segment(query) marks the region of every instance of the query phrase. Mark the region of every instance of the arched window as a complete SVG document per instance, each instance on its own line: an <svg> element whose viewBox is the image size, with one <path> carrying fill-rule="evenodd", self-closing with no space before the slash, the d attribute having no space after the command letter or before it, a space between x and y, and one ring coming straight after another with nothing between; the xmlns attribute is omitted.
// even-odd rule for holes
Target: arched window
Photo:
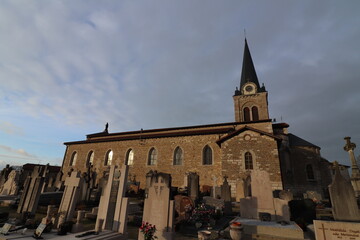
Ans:
<svg viewBox="0 0 360 240"><path fill-rule="evenodd" d="M76 165L77 157L77 153L78 152L74 151L71 157L70 163L69 166L75 166Z"/></svg>
<svg viewBox="0 0 360 240"><path fill-rule="evenodd" d="M135 152L131 149L129 149L126 154L125 166L126 165L133 165L134 153Z"/></svg>
<svg viewBox="0 0 360 240"><path fill-rule="evenodd" d="M94 152L92 151L91 150L88 154L88 155L86 163L87 168L88 167L93 165L94 157Z"/></svg>
<svg viewBox="0 0 360 240"><path fill-rule="evenodd" d="M259 120L258 109L256 106L253 106L252 109L252 120L255 121Z"/></svg>
<svg viewBox="0 0 360 240"><path fill-rule="evenodd" d="M181 148L179 147L177 147L174 152L173 163L173 165L182 165L183 163L183 152Z"/></svg>
<svg viewBox="0 0 360 240"><path fill-rule="evenodd" d="M113 156L113 152L114 151L110 150L106 153L105 162L105 166L111 166L112 164Z"/></svg>
<svg viewBox="0 0 360 240"><path fill-rule="evenodd" d="M155 148L151 148L149 152L148 159L148 165L156 165L157 163L157 152Z"/></svg>
<svg viewBox="0 0 360 240"><path fill-rule="evenodd" d="M315 180L315 178L312 165L311 164L307 164L309 165L306 165L306 169L307 179L310 180Z"/></svg>
<svg viewBox="0 0 360 240"><path fill-rule="evenodd" d="M212 165L212 149L207 145L206 145L203 150L203 165Z"/></svg>
<svg viewBox="0 0 360 240"><path fill-rule="evenodd" d="M253 169L253 161L252 154L250 152L246 152L245 155L245 169L248 170Z"/></svg>
<svg viewBox="0 0 360 240"><path fill-rule="evenodd" d="M246 106L243 110L244 117L244 121L250 121L250 109L247 107Z"/></svg>

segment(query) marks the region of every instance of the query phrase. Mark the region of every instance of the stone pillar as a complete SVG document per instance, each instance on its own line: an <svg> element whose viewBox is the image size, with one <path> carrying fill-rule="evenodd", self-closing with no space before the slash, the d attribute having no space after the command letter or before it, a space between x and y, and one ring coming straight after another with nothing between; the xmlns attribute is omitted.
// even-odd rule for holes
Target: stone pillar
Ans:
<svg viewBox="0 0 360 240"><path fill-rule="evenodd" d="M346 145L344 146L344 150L348 152L350 157L352 173L351 171L351 182L355 192L356 197L360 198L360 171L358 166L356 162L355 154L354 153L354 149L356 148L356 144L351 142L350 139L352 138L348 137L345 137Z"/></svg>

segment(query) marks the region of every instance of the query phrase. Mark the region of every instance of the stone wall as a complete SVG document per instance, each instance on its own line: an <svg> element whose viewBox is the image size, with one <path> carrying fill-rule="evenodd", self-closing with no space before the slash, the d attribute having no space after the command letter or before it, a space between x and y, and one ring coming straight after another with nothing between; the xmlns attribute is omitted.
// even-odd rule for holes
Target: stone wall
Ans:
<svg viewBox="0 0 360 240"><path fill-rule="evenodd" d="M246 130L240 134L229 139L219 144L216 141L227 134L213 134L171 137L167 137L143 139L89 143L83 143L79 144L73 143L68 145L64 160L63 171L66 174L71 168L83 172L87 171L86 162L90 150L94 152L94 166L99 178L110 167L104 165L106 153L111 149L113 152L113 159L112 164L119 165L124 164L127 152L131 148L134 152L134 164L129 166L129 172L132 176L136 175L136 180L141 182L140 188L145 188L145 175L148 171L153 170L172 174L172 186L183 186L186 172L197 172L200 177L200 186L207 185L212 186L213 182L212 177L217 177L219 186L222 182L222 177L226 175L232 188L232 195L235 196L235 190L236 182L244 171L244 154L247 150L252 153L254 157L254 167L258 169L269 171L271 180L273 184L273 189L282 189L279 160L276 140L273 138L250 130ZM210 146L213 152L213 165L203 165L202 160L203 149L206 145ZM173 165L174 150L179 146L183 151L183 165ZM270 122L262 122L249 125L252 127L271 134L272 127ZM157 151L157 165L151 166L147 165L149 151L153 146ZM77 154L76 166L70 166L70 160L75 150ZM237 130L245 126L243 125L237 125ZM251 136L249 140L244 140L246 136Z"/></svg>

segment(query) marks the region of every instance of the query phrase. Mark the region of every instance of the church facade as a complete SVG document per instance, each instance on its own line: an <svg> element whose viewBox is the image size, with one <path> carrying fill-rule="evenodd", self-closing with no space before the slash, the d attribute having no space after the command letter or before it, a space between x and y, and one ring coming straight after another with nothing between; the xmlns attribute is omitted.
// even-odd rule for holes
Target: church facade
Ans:
<svg viewBox="0 0 360 240"><path fill-rule="evenodd" d="M233 97L234 105L235 121L228 123L134 131L114 133L109 133L107 128L102 132L87 135L86 140L63 143L67 146L61 170L66 175L71 171L88 172L90 167L96 174L96 182L105 177L110 165L129 164L129 174L139 180L141 189L145 187L147 171L154 170L171 174L173 186L179 187L184 185L186 174L190 172L197 172L200 177L200 185L204 190L206 186L213 186L215 180L219 186L225 176L231 186L232 196L236 196L236 184L241 180L246 180L253 170L266 170L269 174L273 190L288 189L299 195L306 190L316 191L325 196L325 190L332 177L328 174L330 164L320 156L320 148L294 135L287 132L288 124L284 123L273 123L269 116L268 107L268 93L264 86L260 86L246 39L245 44L240 87L236 89Z"/></svg>

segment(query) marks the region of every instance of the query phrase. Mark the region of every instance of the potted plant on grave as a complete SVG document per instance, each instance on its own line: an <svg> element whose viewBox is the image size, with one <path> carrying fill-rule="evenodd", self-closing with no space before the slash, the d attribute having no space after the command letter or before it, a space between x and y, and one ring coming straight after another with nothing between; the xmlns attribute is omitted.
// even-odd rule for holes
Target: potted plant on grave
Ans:
<svg viewBox="0 0 360 240"><path fill-rule="evenodd" d="M156 232L156 228L155 225L153 225L147 222L142 222L142 224L139 229L140 229L140 232L143 233L144 237L144 240L153 240L157 238L158 237L154 236L155 232Z"/></svg>

